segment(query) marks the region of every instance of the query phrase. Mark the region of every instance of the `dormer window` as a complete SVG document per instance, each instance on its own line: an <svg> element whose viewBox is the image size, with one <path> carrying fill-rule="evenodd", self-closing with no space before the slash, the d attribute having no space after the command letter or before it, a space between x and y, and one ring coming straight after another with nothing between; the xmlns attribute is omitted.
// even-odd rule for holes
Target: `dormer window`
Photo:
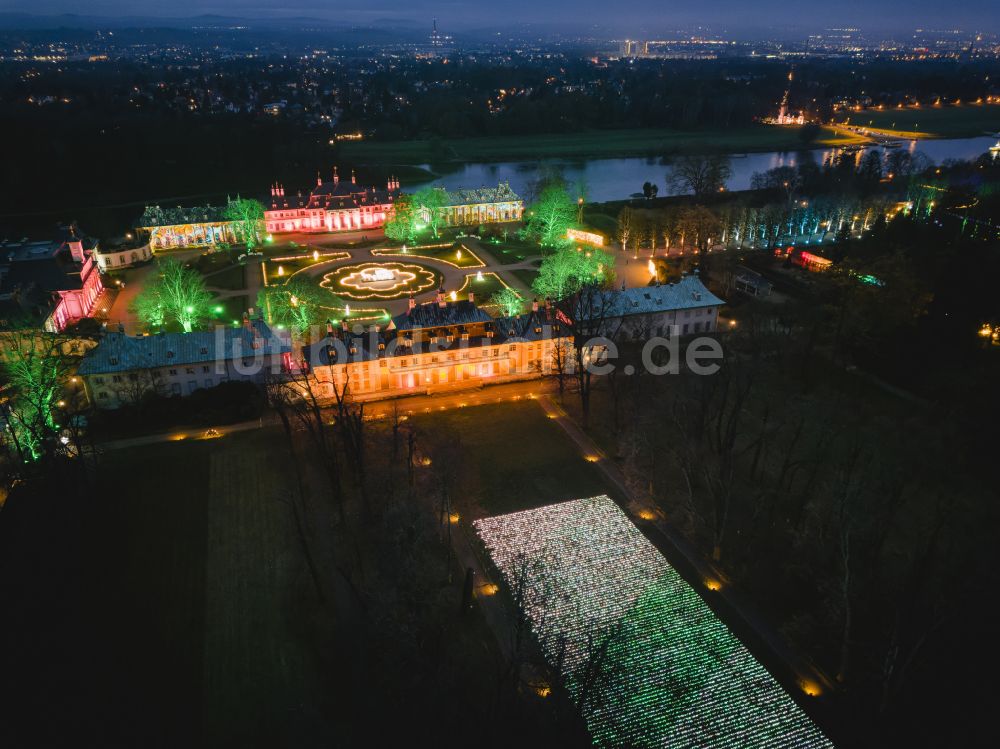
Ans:
<svg viewBox="0 0 1000 749"><path fill-rule="evenodd" d="M113 356L109 358L109 360L110 364L114 366L118 364L118 357L114 356Z"/></svg>
<svg viewBox="0 0 1000 749"><path fill-rule="evenodd" d="M172 351L168 350L166 354L166 355L168 359L172 359L175 355L176 354Z"/></svg>
<svg viewBox="0 0 1000 749"><path fill-rule="evenodd" d="M541 334L542 330L541 326L536 326L534 330L535 333L537 334Z"/></svg>
<svg viewBox="0 0 1000 749"><path fill-rule="evenodd" d="M203 355L207 355L208 353L208 348L204 346L203 345L200 349L200 354Z"/></svg>
<svg viewBox="0 0 1000 749"><path fill-rule="evenodd" d="M385 344L384 342L380 342L378 345L378 350L380 351L384 351L385 349Z"/></svg>

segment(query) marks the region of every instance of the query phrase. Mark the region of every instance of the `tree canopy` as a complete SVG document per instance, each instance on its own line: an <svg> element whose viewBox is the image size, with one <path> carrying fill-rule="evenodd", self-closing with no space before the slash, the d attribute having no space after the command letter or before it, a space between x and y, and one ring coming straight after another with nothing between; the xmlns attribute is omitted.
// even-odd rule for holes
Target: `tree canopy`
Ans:
<svg viewBox="0 0 1000 749"><path fill-rule="evenodd" d="M185 267L178 261L168 259L159 263L159 276L148 281L133 303L133 309L147 328L155 328L170 322L176 322L188 333L208 317L212 296L206 287L203 277L195 271Z"/></svg>
<svg viewBox="0 0 1000 749"><path fill-rule="evenodd" d="M540 266L539 273L532 286L533 290L542 297L554 300L560 300L574 293L584 284L609 283L613 278L614 258L606 252L597 249L585 250L569 247L562 247L547 257Z"/></svg>
<svg viewBox="0 0 1000 749"><path fill-rule="evenodd" d="M503 316L509 317L513 317L520 314L522 310L523 299L517 291L509 287L504 287L493 294L490 298L490 304L495 305L500 311Z"/></svg>
<svg viewBox="0 0 1000 749"><path fill-rule="evenodd" d="M341 304L339 299L304 278L293 276L283 285L271 286L261 290L258 297L258 305L267 312L269 319L273 324L286 326L297 337L301 337L313 326L323 325L330 317L332 313L331 307Z"/></svg>
<svg viewBox="0 0 1000 749"><path fill-rule="evenodd" d="M225 213L227 219L232 222L235 234L245 243L248 250L252 250L262 243L262 232L264 224L264 207L259 201L252 199L238 198L229 201Z"/></svg>
<svg viewBox="0 0 1000 749"><path fill-rule="evenodd" d="M543 189L538 199L528 210L525 233L536 240L543 246L557 247L566 243L566 233L576 220L577 204L566 189L561 183L553 183Z"/></svg>

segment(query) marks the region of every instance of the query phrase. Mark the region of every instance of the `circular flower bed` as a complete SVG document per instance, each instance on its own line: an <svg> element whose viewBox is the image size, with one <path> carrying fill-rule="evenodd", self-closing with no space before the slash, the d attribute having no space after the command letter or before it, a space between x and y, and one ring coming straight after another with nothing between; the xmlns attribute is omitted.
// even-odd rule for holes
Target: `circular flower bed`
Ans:
<svg viewBox="0 0 1000 749"><path fill-rule="evenodd" d="M341 297L358 300L374 299L387 300L396 299L434 289L440 284L441 278L439 274L424 266L412 263L390 262L367 262L342 266L325 274L320 282L320 286Z"/></svg>

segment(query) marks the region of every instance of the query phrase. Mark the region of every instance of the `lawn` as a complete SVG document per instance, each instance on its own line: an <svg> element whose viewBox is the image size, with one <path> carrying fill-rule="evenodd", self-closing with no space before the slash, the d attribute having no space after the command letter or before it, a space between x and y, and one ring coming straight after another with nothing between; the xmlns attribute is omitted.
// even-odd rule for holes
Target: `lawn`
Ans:
<svg viewBox="0 0 1000 749"><path fill-rule="evenodd" d="M476 299L476 303L481 306L486 305L490 298L497 292L506 286L494 272L487 272L483 274L483 281L476 280L476 274L471 274L466 277L466 281L464 285L458 292L460 297L465 293L470 292L474 292Z"/></svg>
<svg viewBox="0 0 1000 749"><path fill-rule="evenodd" d="M539 274L538 270L524 269L516 269L508 272L513 274L517 279L530 289Z"/></svg>
<svg viewBox="0 0 1000 749"><path fill-rule="evenodd" d="M413 164L553 158L605 158L664 154L674 152L740 152L796 149L802 147L797 128L756 126L747 128L718 131L681 131L662 129L616 130L522 136L481 137L438 141L422 140L385 142L368 141L346 143L341 146L346 157L356 162ZM844 139L825 129L814 145L826 145Z"/></svg>
<svg viewBox="0 0 1000 749"><path fill-rule="evenodd" d="M850 113L847 118L850 125L889 130L918 133L940 137L969 137L995 132L1000 128L1000 105L970 105L877 110L873 109Z"/></svg>
<svg viewBox="0 0 1000 749"><path fill-rule="evenodd" d="M316 722L329 689L316 677L317 661L306 626L317 609L287 506L280 501L292 481L280 450L282 435L272 430L259 430L208 441L172 442L106 452L89 499L82 490L39 494L7 505L0 530L0 592L10 605L5 611L4 675L17 680L18 714L7 715L0 730L0 744L12 724L22 723L20 738L4 745L63 745L86 735L86 745L150 747L332 745L334 732Z"/></svg>
<svg viewBox="0 0 1000 749"><path fill-rule="evenodd" d="M521 402L479 406L411 416L412 423L418 429L429 434L461 436L462 461L475 478L474 517L482 517L536 507L563 500L592 496L610 491L598 469L584 458L558 425L548 419L537 403L527 400Z"/></svg>
<svg viewBox="0 0 1000 749"><path fill-rule="evenodd" d="M229 290L240 290L246 288L246 266L239 264L233 264L220 270L205 275L205 281L208 287Z"/></svg>
<svg viewBox="0 0 1000 749"><path fill-rule="evenodd" d="M372 252L375 257L388 255L392 256L396 255L417 258L422 258L436 260L462 268L472 268L483 267L484 264L475 253L467 248L453 244L442 247L407 247L406 253L403 253L401 247L387 248L381 248Z"/></svg>

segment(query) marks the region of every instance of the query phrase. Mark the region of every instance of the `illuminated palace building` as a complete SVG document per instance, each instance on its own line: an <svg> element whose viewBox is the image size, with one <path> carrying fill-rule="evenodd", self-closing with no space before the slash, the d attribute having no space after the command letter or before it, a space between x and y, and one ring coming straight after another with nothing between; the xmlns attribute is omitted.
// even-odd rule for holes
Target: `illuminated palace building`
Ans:
<svg viewBox="0 0 1000 749"><path fill-rule="evenodd" d="M474 189L462 189L448 192L443 210L445 223L451 226L464 226L503 222L516 221L521 220L524 210L523 201L510 187L508 183L503 182L494 187L485 187Z"/></svg>
<svg viewBox="0 0 1000 749"><path fill-rule="evenodd" d="M530 312L514 317L493 318L477 307L471 293L469 300L451 301L440 291L436 301L418 305L411 299L408 311L396 316L383 328L375 325L363 332L330 329L326 338L302 349L304 368L310 371L320 397L334 397L334 386L341 391L346 385L354 396L375 398L445 387L536 378L560 361L556 347L565 347L570 340L554 309L534 303Z"/></svg>
<svg viewBox="0 0 1000 749"><path fill-rule="evenodd" d="M332 181L324 183L318 175L316 186L307 194L286 195L284 186L272 185L269 201L265 205L265 221L267 231L272 234L296 232L313 233L372 229L381 227L392 213L395 201L399 194L399 182L393 178L388 179L385 189L358 186L353 171L350 181L340 179L338 172L334 167Z"/></svg>
<svg viewBox="0 0 1000 749"><path fill-rule="evenodd" d="M96 315L99 299L104 289L99 269L95 262L96 241L84 239L75 226L61 228L57 239L40 241L0 242L0 307L3 311L0 318L37 319L45 330L59 333L75 321Z"/></svg>

